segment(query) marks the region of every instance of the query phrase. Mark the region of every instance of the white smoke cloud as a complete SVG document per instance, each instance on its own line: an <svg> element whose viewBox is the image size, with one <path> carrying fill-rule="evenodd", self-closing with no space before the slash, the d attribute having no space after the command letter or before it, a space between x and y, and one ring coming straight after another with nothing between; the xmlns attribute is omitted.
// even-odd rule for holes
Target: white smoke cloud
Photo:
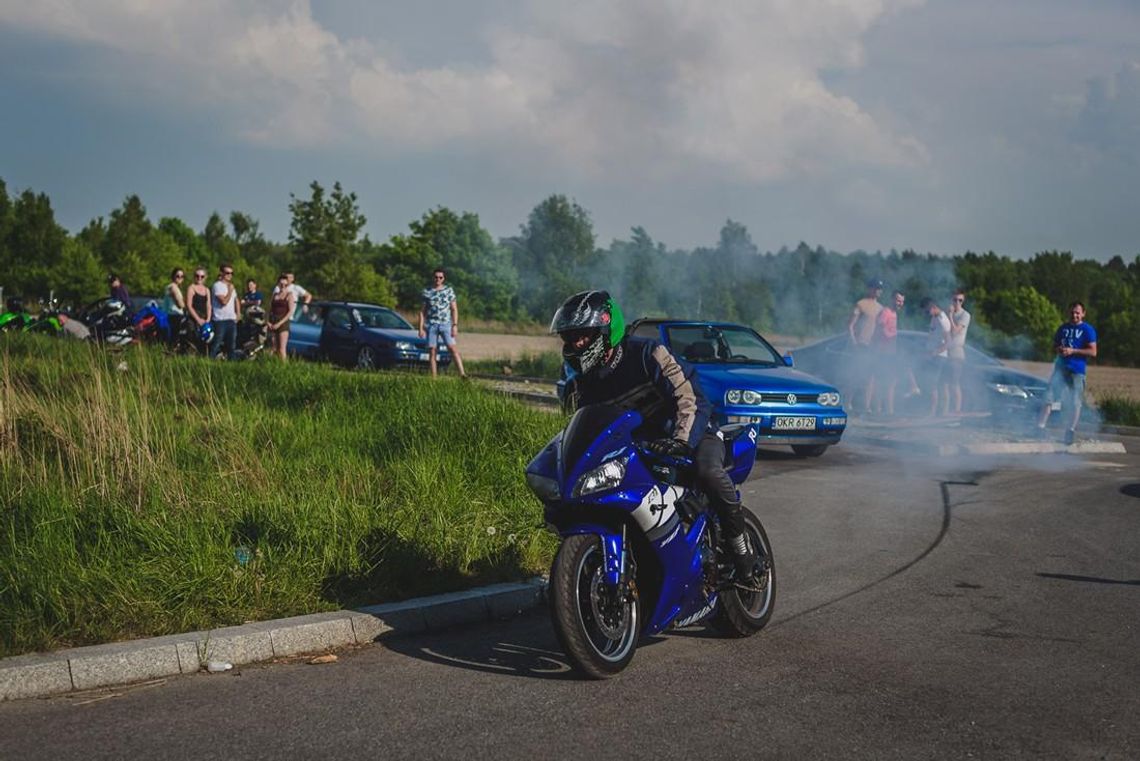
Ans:
<svg viewBox="0 0 1140 761"><path fill-rule="evenodd" d="M891 133L854 100L829 90L823 73L862 65L862 37L879 19L923 0L742 0L712 4L686 0L613 2L586 0L571 4L519 0L517 13L485 20L486 57L477 63L410 67L393 54L399 40L340 37L317 21L309 2L281 0L43 0L33 3L0 0L0 26L69 40L116 53L123 67L106 75L105 88L122 87L123 76L191 110L211 109L228 129L248 140L277 146L338 147L389 152L457 147L468 150L509 147L525 160L594 175L639 173L666 176L705 171L747 182L770 182L792 175L826 175L852 165L907 168L927 161L925 147L913 137Z"/></svg>

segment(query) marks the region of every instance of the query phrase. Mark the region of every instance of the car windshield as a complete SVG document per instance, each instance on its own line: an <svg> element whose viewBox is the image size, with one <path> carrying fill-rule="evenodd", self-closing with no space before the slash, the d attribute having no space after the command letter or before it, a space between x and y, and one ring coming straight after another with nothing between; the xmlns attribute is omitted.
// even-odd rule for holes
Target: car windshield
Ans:
<svg viewBox="0 0 1140 761"><path fill-rule="evenodd" d="M389 329L411 329L411 325L395 312L384 308L354 307L352 311L355 321L363 327Z"/></svg>
<svg viewBox="0 0 1140 761"><path fill-rule="evenodd" d="M687 361L698 363L783 365L783 361L775 350L753 330L742 326L720 325L679 325L666 327L668 343L673 352Z"/></svg>

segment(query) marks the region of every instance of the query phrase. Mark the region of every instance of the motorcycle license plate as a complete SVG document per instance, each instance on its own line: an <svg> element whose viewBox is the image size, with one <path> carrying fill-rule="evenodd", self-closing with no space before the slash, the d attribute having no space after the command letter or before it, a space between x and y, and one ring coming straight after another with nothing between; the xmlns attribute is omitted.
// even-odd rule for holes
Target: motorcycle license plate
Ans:
<svg viewBox="0 0 1140 761"><path fill-rule="evenodd" d="M816 430L816 420L814 417L792 416L776 416L773 421L772 430Z"/></svg>

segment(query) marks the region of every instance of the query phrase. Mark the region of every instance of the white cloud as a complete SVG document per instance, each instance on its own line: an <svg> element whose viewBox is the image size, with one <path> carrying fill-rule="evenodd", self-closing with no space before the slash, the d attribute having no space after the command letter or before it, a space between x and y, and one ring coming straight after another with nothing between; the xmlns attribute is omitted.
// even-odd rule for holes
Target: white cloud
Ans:
<svg viewBox="0 0 1140 761"><path fill-rule="evenodd" d="M925 148L913 137L891 134L852 99L831 92L820 77L823 71L860 66L863 59L862 37L881 17L922 0L738 0L729 3L583 0L573 4L519 0L519 13L486 22L487 58L481 65L408 68L376 52L399 44L396 40L343 39L319 24L306 0L202 0L0 0L0 24L115 51L132 74L196 110L215 109L220 121L247 139L274 145L323 146L333 144L390 152L460 145L471 150L508 147L527 163L538 161L590 176L668 175L698 171L748 182L768 182L794 175L826 175L852 165L908 168L926 161ZM109 72L105 86L116 87L116 72Z"/></svg>

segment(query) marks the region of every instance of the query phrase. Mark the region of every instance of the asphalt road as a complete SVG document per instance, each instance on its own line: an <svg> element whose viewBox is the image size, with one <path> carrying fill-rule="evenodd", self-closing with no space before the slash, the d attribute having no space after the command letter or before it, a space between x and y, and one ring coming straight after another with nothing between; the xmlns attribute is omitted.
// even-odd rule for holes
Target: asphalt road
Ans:
<svg viewBox="0 0 1140 761"><path fill-rule="evenodd" d="M544 610L510 622L356 649L329 666L299 662L244 668L237 674L187 676L125 689L0 704L0 759L205 758L710 758L721 752L748 758L1140 758L1140 455L1019 457L1001 461L912 457L843 445L818 460L796 460L776 451L764 454L744 496L769 529L780 575L776 613L769 628L749 640L724 640L696 627L644 642L628 671L605 683L581 681L569 675Z"/></svg>

